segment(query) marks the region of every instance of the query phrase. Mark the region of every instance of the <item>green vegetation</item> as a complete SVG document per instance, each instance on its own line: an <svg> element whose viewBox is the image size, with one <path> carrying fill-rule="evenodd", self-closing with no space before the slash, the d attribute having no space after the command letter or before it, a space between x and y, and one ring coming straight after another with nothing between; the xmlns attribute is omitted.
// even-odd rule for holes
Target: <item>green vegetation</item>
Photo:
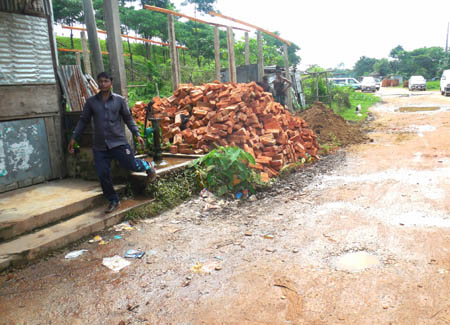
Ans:
<svg viewBox="0 0 450 325"><path fill-rule="evenodd" d="M178 172L170 174L163 178L158 178L146 188L145 193L155 199L154 201L140 208L134 209L127 213L126 218L131 219L148 218L156 216L165 211L175 207L193 195L198 193L201 190L195 170L191 168L188 168Z"/></svg>
<svg viewBox="0 0 450 325"><path fill-rule="evenodd" d="M341 116L346 120L355 121L364 121L367 117L369 107L370 107L380 101L379 97L374 95L374 94L352 91L349 96L350 106L345 109L338 109L334 106L332 106L335 112ZM355 109L358 104L362 105L361 106L360 116L356 114Z"/></svg>
<svg viewBox="0 0 450 325"><path fill-rule="evenodd" d="M427 85L427 90L440 90L440 81L438 80L434 81L427 81L426 87Z"/></svg>
<svg viewBox="0 0 450 325"><path fill-rule="evenodd" d="M202 185L207 188L212 192L220 196L230 192L234 193L245 190L248 190L254 194L257 184L261 183L258 174L248 165L256 163L253 156L242 149L238 147L219 147L206 155L194 161L193 165L196 170Z"/></svg>
<svg viewBox="0 0 450 325"><path fill-rule="evenodd" d="M357 77L371 75L373 74L382 76L395 75L400 75L407 79L413 75L421 75L428 79L441 76L443 70L450 68L450 54L445 52L443 48L439 47L428 47L419 48L411 51L407 51L400 45L391 50L389 58L376 59L363 56L355 63L353 70L353 75Z"/></svg>

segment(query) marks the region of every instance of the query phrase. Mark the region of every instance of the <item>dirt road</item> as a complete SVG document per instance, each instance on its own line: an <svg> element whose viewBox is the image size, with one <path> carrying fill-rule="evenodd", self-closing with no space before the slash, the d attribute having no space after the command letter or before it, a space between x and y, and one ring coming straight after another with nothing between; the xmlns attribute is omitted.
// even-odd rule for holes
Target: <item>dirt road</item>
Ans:
<svg viewBox="0 0 450 325"><path fill-rule="evenodd" d="M410 94L402 89L382 89L382 103L371 109L377 117L370 125L373 142L354 146L324 159L314 166L291 176L271 191L260 195L259 200L226 204L210 198L197 198L152 220L138 224L136 230L121 233L123 239L113 240L114 232L102 235L109 241L106 245L83 243L73 249L85 248L90 251L75 260L65 260L63 252L24 269L3 275L0 280L0 324L120 324L196 324L450 324L450 99L431 92ZM115 274L100 264L104 256L122 255L128 248L143 248L147 255ZM397 111L401 106L440 107L432 111Z"/></svg>

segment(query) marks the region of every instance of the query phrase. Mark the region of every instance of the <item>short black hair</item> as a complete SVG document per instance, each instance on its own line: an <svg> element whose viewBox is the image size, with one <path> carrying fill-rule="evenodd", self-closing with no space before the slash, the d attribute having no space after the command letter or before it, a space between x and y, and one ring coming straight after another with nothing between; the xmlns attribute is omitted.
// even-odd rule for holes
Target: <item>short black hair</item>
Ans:
<svg viewBox="0 0 450 325"><path fill-rule="evenodd" d="M262 80L264 81L268 81L268 76L263 76Z"/></svg>
<svg viewBox="0 0 450 325"><path fill-rule="evenodd" d="M108 79L112 81L113 79L111 75L109 73L105 72L100 72L97 76L97 80L101 79L99 78L104 78Z"/></svg>

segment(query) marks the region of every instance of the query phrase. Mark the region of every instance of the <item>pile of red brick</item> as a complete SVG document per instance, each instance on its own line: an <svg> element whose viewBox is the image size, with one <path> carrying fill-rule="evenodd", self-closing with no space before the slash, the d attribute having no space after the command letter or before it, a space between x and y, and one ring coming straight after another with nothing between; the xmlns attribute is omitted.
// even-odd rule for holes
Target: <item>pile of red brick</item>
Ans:
<svg viewBox="0 0 450 325"><path fill-rule="evenodd" d="M228 146L239 146L254 156L256 161L255 168L263 172L263 178L277 176L281 168L285 165L296 161L302 157L307 158L307 154L316 157L318 150L316 136L303 119L293 115L281 105L275 102L271 94L264 92L262 88L253 82L248 84L223 83L215 82L199 86L181 85L170 98L154 98L153 112L155 118L161 118L162 133L165 141L169 141L173 145L169 148L172 153L193 154L202 154L208 152L217 145ZM138 102L132 111L135 118L142 121L145 117L142 113L144 105Z"/></svg>

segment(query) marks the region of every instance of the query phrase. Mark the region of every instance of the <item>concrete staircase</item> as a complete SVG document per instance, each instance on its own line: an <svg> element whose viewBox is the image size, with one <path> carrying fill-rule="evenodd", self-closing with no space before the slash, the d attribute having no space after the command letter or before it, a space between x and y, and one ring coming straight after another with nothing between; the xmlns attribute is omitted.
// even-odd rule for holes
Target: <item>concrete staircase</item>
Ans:
<svg viewBox="0 0 450 325"><path fill-rule="evenodd" d="M122 201L120 210L106 215L104 211L108 202L104 199L98 182L92 182L75 179L66 179L38 185L22 189L0 194L0 270L29 261L45 254L52 250L57 249L118 223L122 220L127 211L152 201L149 199L137 199ZM118 191L123 191L124 185L116 187Z"/></svg>

